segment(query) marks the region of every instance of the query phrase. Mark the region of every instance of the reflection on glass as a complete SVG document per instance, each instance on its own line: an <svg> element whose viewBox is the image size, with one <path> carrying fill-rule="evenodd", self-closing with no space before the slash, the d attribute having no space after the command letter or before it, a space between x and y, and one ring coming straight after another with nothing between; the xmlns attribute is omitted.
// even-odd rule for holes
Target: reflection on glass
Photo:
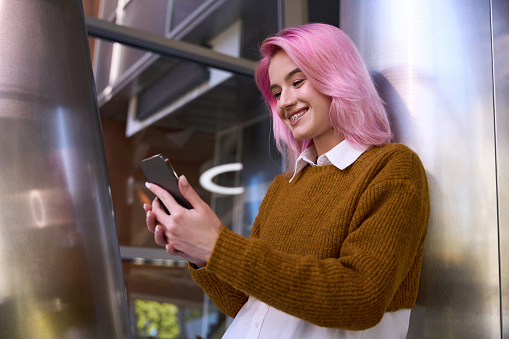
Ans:
<svg viewBox="0 0 509 339"><path fill-rule="evenodd" d="M33 218L36 226L41 228L46 226L46 211L45 211L40 192L37 190L31 190L29 193L30 208L31 208Z"/></svg>
<svg viewBox="0 0 509 339"><path fill-rule="evenodd" d="M155 198L144 186L145 178L139 166L140 160L158 153L164 153L169 157L177 173L184 174L203 200L212 206L226 226L245 236L268 185L281 169L281 161L276 151L268 147L270 134L270 120L253 80L233 75L223 76L217 69L205 68L210 74L210 86L197 88L200 84L184 88L186 81L198 72L194 67L175 78L166 75L177 70L183 62L119 45L103 40L96 40L94 68L105 148L118 237L120 246L159 249L166 254L154 241L153 234L147 230L142 206ZM222 53L257 59L257 48L261 39L277 31L276 2L271 0L168 0L168 7L151 5L162 1L133 0L122 9L127 16L112 19L117 23L157 34L165 14L165 36L203 46L215 47ZM133 330L141 338L221 338L230 320L216 309L191 278L186 267L157 265L160 261L138 258L136 263L123 260L124 276L130 307ZM199 179L203 172L215 166L239 162L243 164L243 170L217 175L214 179L215 184L227 187L245 187L251 191L235 196L213 194L200 186ZM164 107L177 107L154 123L145 125L130 137L126 137L126 122L130 105L136 103L139 107L145 107L146 116L134 117L145 123ZM143 15L155 10L154 22L144 22ZM251 209L244 218L246 208ZM143 6L143 11L134 9ZM182 92L188 100L184 102ZM231 36L236 39L224 39Z"/></svg>
<svg viewBox="0 0 509 339"><path fill-rule="evenodd" d="M171 22L171 30L172 30L185 20L190 14L204 3L204 0L174 0L173 3Z"/></svg>
<svg viewBox="0 0 509 339"><path fill-rule="evenodd" d="M178 338L180 333L180 329L177 316L178 312L178 308L174 305L169 303L160 303L153 301L137 299L134 303L135 307L137 335L141 337L149 336L155 338L165 338L169 339Z"/></svg>
<svg viewBox="0 0 509 339"><path fill-rule="evenodd" d="M168 339L213 337L223 333L224 330L222 325L225 319L215 307L209 309L205 312L201 306L177 305L167 302L159 302L151 300L137 299L134 302L134 308L136 319L135 329L137 338L161 338ZM202 329L202 323L210 324L204 329Z"/></svg>

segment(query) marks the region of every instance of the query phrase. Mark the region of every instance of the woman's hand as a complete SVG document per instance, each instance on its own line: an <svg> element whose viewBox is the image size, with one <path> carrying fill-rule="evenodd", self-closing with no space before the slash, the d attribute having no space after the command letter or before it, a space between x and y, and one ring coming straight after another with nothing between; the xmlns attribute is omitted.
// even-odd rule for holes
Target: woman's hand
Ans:
<svg viewBox="0 0 509 339"><path fill-rule="evenodd" d="M158 186L154 184L147 183L146 185L158 198L155 199L152 206L146 204L144 207L147 214L146 220L148 229L154 233L156 243L162 246L166 246L166 250L169 254L178 255L199 266L204 266L208 260L211 254L220 231L222 224L218 217L207 204L203 201L189 184L185 177L181 176L179 182L179 189L183 195L193 207L193 209L187 209L178 204L170 193ZM164 203L170 213L170 216L162 209L159 199Z"/></svg>

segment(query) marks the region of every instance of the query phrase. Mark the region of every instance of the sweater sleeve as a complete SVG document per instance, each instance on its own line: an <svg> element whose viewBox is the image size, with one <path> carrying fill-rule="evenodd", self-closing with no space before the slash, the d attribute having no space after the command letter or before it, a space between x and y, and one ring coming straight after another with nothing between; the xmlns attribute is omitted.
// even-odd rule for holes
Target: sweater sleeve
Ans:
<svg viewBox="0 0 509 339"><path fill-rule="evenodd" d="M231 317L235 317L249 297L243 292L235 288L224 280L219 279L215 274L210 272L210 270L196 270L189 264L189 271L193 279L204 291L221 312ZM257 217L250 235L251 238L258 237L259 233L259 226L262 215L257 216ZM270 199L266 198L262 203L261 208L265 205L270 204ZM269 188L269 192L276 189L277 184L274 184ZM221 233L229 232L227 228L223 226ZM267 194L267 197L273 196L273 194ZM240 238L245 239L245 238L239 235ZM274 182L278 182L277 178Z"/></svg>
<svg viewBox="0 0 509 339"><path fill-rule="evenodd" d="M200 285L204 291L221 312L231 317L235 317L249 297L242 292L236 289L227 283L219 279L216 275L209 273L205 270L197 270L190 266L189 265L189 270L194 281Z"/></svg>
<svg viewBox="0 0 509 339"><path fill-rule="evenodd" d="M206 266L206 271L227 282L234 288L258 299L282 311L320 326L356 330L367 329L377 324L388 309L396 293L423 247L429 218L429 197L425 172L419 161L411 176L404 177L392 176L382 181L374 181L362 195L351 222L350 231L342 246L339 258L317 259L311 256L302 256L280 252L272 249L260 239L253 237L246 239L223 227L213 252ZM415 300L411 297L403 301L408 308L413 307ZM266 212L260 208L260 214Z"/></svg>

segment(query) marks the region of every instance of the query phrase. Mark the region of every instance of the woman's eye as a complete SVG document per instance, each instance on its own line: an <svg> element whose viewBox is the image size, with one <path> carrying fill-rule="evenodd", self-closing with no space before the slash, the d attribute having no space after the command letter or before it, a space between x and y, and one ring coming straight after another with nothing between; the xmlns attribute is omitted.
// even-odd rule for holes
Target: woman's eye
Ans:
<svg viewBox="0 0 509 339"><path fill-rule="evenodd" d="M281 94L281 92L275 92L277 93L273 93L273 95L275 99L279 99L279 98Z"/></svg>
<svg viewBox="0 0 509 339"><path fill-rule="evenodd" d="M300 86L304 81L305 80L297 80L293 82L293 86L296 87Z"/></svg>

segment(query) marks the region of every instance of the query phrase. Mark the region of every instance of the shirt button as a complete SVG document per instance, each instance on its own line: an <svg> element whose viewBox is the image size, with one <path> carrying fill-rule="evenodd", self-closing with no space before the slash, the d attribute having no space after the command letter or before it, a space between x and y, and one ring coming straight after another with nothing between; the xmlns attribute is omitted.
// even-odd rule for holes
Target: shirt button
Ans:
<svg viewBox="0 0 509 339"><path fill-rule="evenodd" d="M255 322L254 325L255 328L258 328L259 327L259 323L257 322Z"/></svg>

